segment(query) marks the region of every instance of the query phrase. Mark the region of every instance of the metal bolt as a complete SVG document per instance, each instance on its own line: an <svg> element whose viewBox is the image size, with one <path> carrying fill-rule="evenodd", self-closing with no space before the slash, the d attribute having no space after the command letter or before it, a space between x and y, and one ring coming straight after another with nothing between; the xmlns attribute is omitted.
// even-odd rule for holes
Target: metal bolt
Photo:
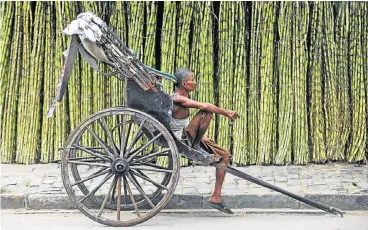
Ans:
<svg viewBox="0 0 368 230"><path fill-rule="evenodd" d="M118 165L117 168L119 170L123 170L124 166L122 165Z"/></svg>

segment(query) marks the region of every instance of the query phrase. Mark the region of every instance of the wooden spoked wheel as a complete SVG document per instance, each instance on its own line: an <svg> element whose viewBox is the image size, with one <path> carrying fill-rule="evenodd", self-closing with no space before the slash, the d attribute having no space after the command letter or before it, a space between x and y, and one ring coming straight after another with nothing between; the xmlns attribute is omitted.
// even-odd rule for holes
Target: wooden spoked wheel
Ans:
<svg viewBox="0 0 368 230"><path fill-rule="evenodd" d="M159 212L168 202L173 194L179 178L179 154L175 143L171 135L165 127L153 117L145 113L125 107L116 107L97 112L82 122L70 135L64 147L61 163L62 177L65 189L69 196L83 214L100 223L111 226L131 226L144 222Z"/></svg>

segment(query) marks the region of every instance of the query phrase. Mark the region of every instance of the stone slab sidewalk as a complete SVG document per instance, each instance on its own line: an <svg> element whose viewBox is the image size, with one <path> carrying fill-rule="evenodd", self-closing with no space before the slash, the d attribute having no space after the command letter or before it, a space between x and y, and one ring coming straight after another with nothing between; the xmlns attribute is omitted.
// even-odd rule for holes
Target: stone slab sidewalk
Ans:
<svg viewBox="0 0 368 230"><path fill-rule="evenodd" d="M297 194L344 210L368 210L368 166L358 166L342 164L328 164L324 165L290 166L260 166L238 167L238 169L260 179ZM67 195L62 182L59 164L15 165L1 164L1 190L0 194L1 200L1 209L17 209L21 208L32 209L72 209L76 208ZM247 208L252 209L308 209L312 208L284 195L262 187L231 175L227 173L223 189L223 198L229 206L235 209ZM208 209L207 201L213 189L215 181L215 167L191 166L181 168L179 182L172 199L165 209Z"/></svg>

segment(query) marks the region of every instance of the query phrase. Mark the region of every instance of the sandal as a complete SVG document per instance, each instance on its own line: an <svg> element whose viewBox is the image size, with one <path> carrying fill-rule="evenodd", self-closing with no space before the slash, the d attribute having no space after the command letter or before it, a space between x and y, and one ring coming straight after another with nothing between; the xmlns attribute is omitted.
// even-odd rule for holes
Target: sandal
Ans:
<svg viewBox="0 0 368 230"><path fill-rule="evenodd" d="M223 202L219 203L215 203L208 201L210 202L208 202L210 206L222 212L229 214L234 214L229 207L226 206Z"/></svg>

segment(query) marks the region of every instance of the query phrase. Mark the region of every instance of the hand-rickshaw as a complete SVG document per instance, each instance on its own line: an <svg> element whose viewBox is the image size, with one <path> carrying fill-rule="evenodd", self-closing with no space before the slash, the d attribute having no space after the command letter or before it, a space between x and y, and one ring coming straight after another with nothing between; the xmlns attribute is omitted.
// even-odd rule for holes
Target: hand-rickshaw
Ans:
<svg viewBox="0 0 368 230"><path fill-rule="evenodd" d="M61 101L66 90L74 62L78 54L94 69L98 71L97 59L114 70L104 76L115 76L121 80L125 81L126 105L102 110L90 116L80 123L70 134L62 150L61 161L61 174L65 189L71 200L83 214L95 221L110 226L131 226L144 222L160 212L170 200L178 183L180 167L180 155L200 163L222 169L229 173L249 181L279 192L305 203L330 213L343 215L342 211L336 208L327 206L294 194L246 174L230 166L226 167L217 163L210 153L197 151L176 138L170 130L172 100L162 89L161 79L175 81L175 77L144 65L135 55L103 21L92 13L88 12L79 15L63 32L72 37L67 53L55 100L48 113L48 117L52 116L56 103Z"/></svg>

